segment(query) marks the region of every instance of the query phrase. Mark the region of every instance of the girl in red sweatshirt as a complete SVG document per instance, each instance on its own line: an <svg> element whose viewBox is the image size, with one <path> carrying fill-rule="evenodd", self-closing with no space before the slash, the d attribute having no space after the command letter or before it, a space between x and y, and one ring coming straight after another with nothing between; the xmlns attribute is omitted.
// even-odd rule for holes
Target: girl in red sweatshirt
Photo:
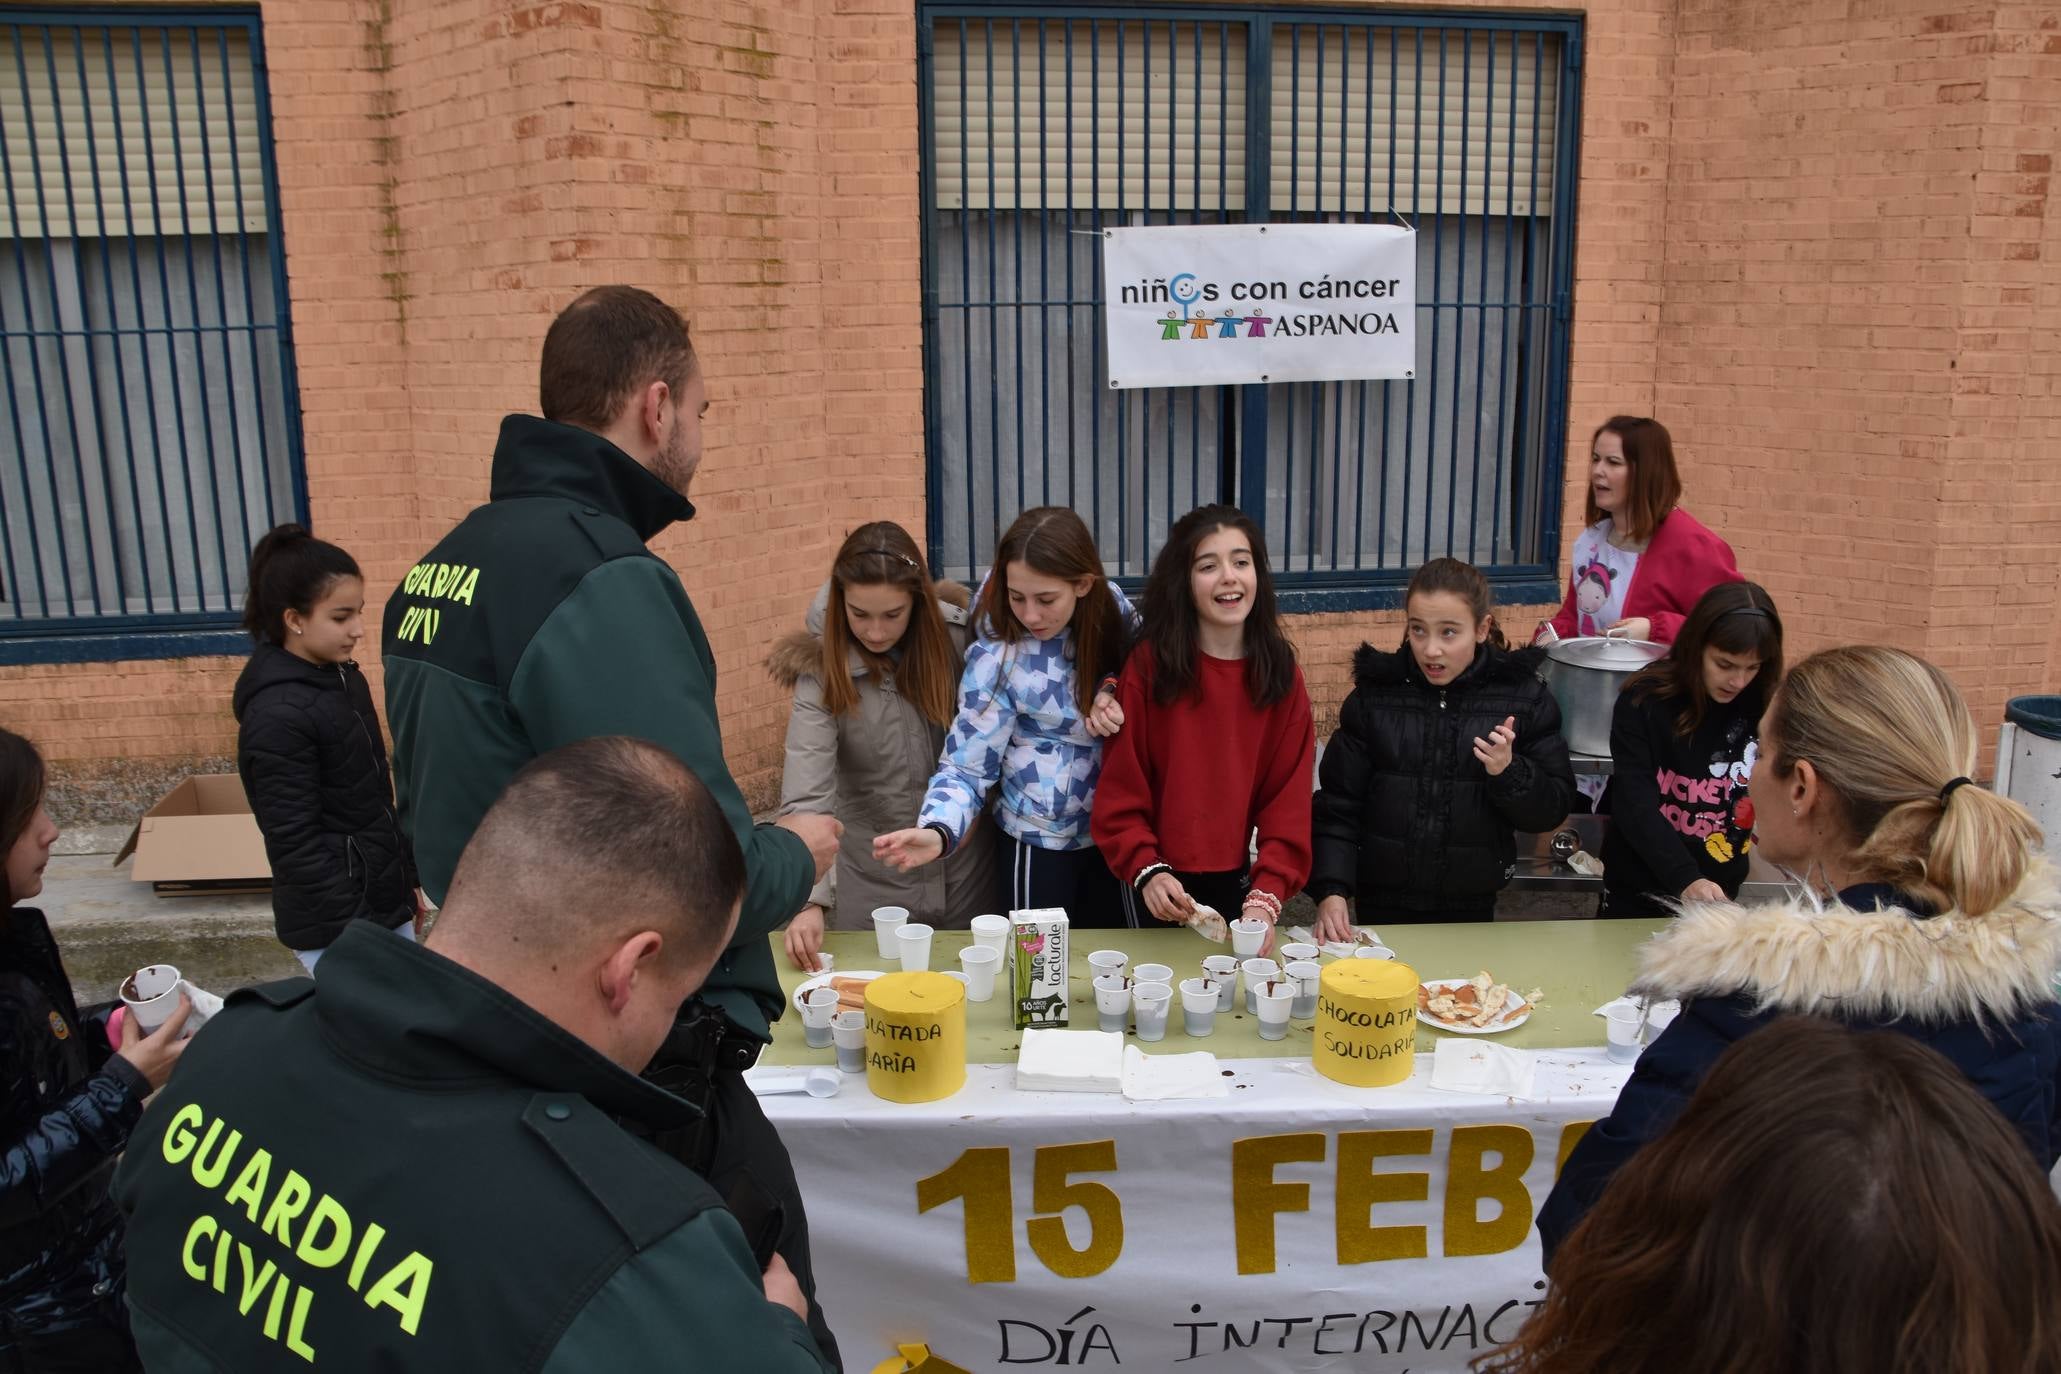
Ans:
<svg viewBox="0 0 2061 1374"><path fill-rule="evenodd" d="M1277 923L1286 899L1301 889L1310 869L1314 742L1310 701L1292 648L1281 630L1262 531L1236 507L1214 505L1194 510L1175 524L1154 563L1143 599L1144 631L1116 686L1125 729L1109 742L1092 814L1091 833L1113 872L1125 883L1129 921L1137 926L1143 913L1166 922L1183 923L1201 903L1232 919L1240 915ZM1257 858L1250 858L1253 830L1258 829Z"/></svg>

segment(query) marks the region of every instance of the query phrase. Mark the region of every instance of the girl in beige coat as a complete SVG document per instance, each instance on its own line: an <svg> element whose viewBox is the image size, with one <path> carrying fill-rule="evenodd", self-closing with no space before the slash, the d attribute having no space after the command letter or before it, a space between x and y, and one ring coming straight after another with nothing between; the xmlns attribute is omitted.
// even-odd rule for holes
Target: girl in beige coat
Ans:
<svg viewBox="0 0 2061 1374"><path fill-rule="evenodd" d="M994 910L1001 894L991 826L977 823L945 862L902 873L873 858L873 838L898 826L919 807L956 708L956 692L968 636L968 591L958 583L931 583L915 540L893 522L874 522L851 533L838 552L830 578L809 609L806 630L776 644L767 666L775 679L795 694L787 734L780 814L835 814L845 825L838 859L787 928L787 952L798 968L814 972L825 928L867 929L871 911L882 904L906 907L914 917L941 928L966 928L975 915Z"/></svg>

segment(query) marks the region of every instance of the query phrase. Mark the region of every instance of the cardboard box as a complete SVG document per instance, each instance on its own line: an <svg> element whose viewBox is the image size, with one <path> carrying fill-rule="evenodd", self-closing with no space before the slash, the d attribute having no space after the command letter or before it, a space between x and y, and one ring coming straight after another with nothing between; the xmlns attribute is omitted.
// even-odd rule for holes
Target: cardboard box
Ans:
<svg viewBox="0 0 2061 1374"><path fill-rule="evenodd" d="M262 836L237 774L189 776L144 814L114 861L115 866L134 854L133 880L150 882L159 896L210 893L262 892L270 890L271 874Z"/></svg>
<svg viewBox="0 0 2061 1374"><path fill-rule="evenodd" d="M1013 1026L1017 1028L1066 1026L1069 1020L1069 919L1063 908L1016 910L1010 913L1008 985L1011 993Z"/></svg>

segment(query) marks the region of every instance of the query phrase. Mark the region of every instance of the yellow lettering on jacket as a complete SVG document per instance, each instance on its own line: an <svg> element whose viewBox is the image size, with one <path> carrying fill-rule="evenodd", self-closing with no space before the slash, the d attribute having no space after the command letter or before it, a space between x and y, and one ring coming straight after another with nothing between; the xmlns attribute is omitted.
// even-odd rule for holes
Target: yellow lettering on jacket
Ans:
<svg viewBox="0 0 2061 1374"><path fill-rule="evenodd" d="M401 1333L416 1336L427 1314L435 1261L417 1249L383 1270L372 1267L390 1230L377 1222L355 1220L345 1201L318 1189L301 1171L284 1167L271 1150L253 1145L246 1158L244 1133L196 1103L187 1103L167 1123L160 1149L165 1161L259 1227L254 1238L233 1233L211 1212L196 1216L185 1230L176 1259L183 1274L227 1299L237 1315L256 1322L264 1337L312 1364L316 1360L315 1298L318 1288L339 1278L368 1310L388 1309ZM328 1272L306 1283L282 1263L281 1255L291 1255L309 1270ZM132 1266L150 1262L132 1252ZM242 1166L224 1187L240 1158Z"/></svg>

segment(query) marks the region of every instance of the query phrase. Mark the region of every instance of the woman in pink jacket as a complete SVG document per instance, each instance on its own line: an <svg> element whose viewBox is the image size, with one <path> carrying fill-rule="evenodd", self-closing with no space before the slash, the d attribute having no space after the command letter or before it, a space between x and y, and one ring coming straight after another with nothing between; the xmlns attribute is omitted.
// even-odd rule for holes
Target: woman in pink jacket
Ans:
<svg viewBox="0 0 2061 1374"><path fill-rule="evenodd" d="M1546 627L1560 638L1611 633L1671 644L1689 611L1712 585L1742 580L1729 544L1677 505L1682 491L1668 430L1651 418L1613 416L1595 432L1585 528L1575 542L1569 591L1561 609Z"/></svg>

